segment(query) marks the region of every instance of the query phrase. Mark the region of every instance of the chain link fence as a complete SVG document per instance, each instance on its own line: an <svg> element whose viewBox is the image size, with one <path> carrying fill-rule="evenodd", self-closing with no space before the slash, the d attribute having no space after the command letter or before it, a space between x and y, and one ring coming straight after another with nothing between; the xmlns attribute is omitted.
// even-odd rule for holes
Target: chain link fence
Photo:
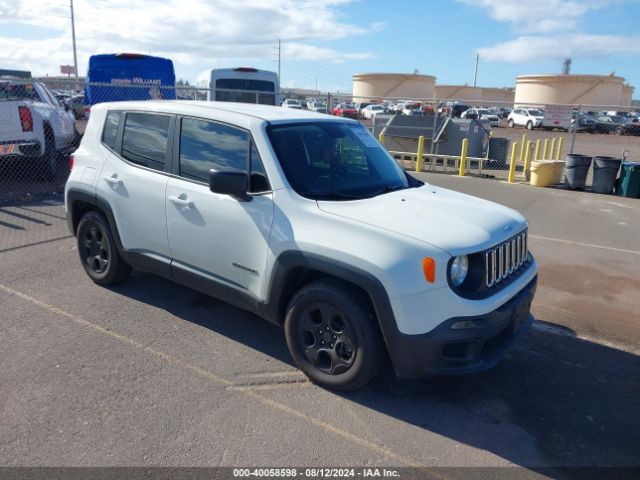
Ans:
<svg viewBox="0 0 640 480"><path fill-rule="evenodd" d="M92 103L155 99L206 101L212 99L279 105L286 99L297 99L301 107L328 114L358 119L377 137L402 166L409 170L458 173L462 163L467 174L526 181L532 164L536 160L562 160L568 153L619 158L640 161L640 124L637 111L631 107L603 106L562 107L545 105L516 105L498 102L479 102L409 98L355 98L351 95L326 93L308 97L261 91L245 91L218 89L214 91L186 86L170 88L152 85L121 84L91 84ZM69 171L70 155L80 142L90 113L84 97L85 85L68 80L62 89L59 82L0 80L0 229L19 231L33 225L41 226L63 218L62 194ZM559 121L544 115L553 109L564 111L564 118ZM588 189L592 181L591 172L586 183ZM22 208L37 209L30 213Z"/></svg>

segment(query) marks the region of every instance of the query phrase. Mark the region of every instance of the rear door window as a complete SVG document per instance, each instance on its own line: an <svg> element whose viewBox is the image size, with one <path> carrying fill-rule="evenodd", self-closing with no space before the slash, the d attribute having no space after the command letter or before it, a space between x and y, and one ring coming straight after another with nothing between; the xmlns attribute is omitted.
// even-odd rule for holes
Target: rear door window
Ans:
<svg viewBox="0 0 640 480"><path fill-rule="evenodd" d="M141 113L127 113L125 121L121 155L126 159L132 162L160 171L164 170L170 122L170 116L164 115Z"/></svg>

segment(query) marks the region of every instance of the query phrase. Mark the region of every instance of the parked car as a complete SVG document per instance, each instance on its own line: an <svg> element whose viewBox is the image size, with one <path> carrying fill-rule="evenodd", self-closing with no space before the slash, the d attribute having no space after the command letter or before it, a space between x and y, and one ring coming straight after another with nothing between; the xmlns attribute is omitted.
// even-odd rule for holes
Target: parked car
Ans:
<svg viewBox="0 0 640 480"><path fill-rule="evenodd" d="M303 109L303 107L300 101L296 99L286 99L282 102L281 106L284 108L297 109Z"/></svg>
<svg viewBox="0 0 640 480"><path fill-rule="evenodd" d="M369 105L362 110L362 114L363 118L371 120L372 119L377 115L380 114L385 114L385 108L381 105Z"/></svg>
<svg viewBox="0 0 640 480"><path fill-rule="evenodd" d="M358 113L361 119L363 117L363 113L362 113L364 109L365 108L371 104L371 102L355 102L354 104L356 109L358 110Z"/></svg>
<svg viewBox="0 0 640 480"><path fill-rule="evenodd" d="M516 108L507 117L509 127L512 128L515 126L523 126L530 130L541 127L543 123L544 111L540 109L528 108Z"/></svg>
<svg viewBox="0 0 640 480"><path fill-rule="evenodd" d="M625 126L628 122L626 117L605 115L601 115L596 118L596 123L594 128L596 133L613 134L622 134L624 130Z"/></svg>
<svg viewBox="0 0 640 480"><path fill-rule="evenodd" d="M640 136L640 119L634 119L634 120L625 124L619 132L620 135L627 135Z"/></svg>
<svg viewBox="0 0 640 480"><path fill-rule="evenodd" d="M0 79L0 161L21 160L24 165L41 173L44 178L51 180L57 176L59 154L67 152L74 148L77 135L74 116L68 109L62 107L54 95L43 83L14 79Z"/></svg>
<svg viewBox="0 0 640 480"><path fill-rule="evenodd" d="M488 122L491 127L498 127L500 119L496 114L485 108L477 108L473 107L461 113L461 118L471 119L475 119L480 121L484 121Z"/></svg>
<svg viewBox="0 0 640 480"><path fill-rule="evenodd" d="M84 95L77 95L71 97L66 100L66 105L69 109L74 115L76 119L84 118Z"/></svg>
<svg viewBox="0 0 640 480"><path fill-rule="evenodd" d="M356 119L358 118L358 111L353 104L347 103L340 103L333 111L333 115L341 117L346 117Z"/></svg>
<svg viewBox="0 0 640 480"><path fill-rule="evenodd" d="M311 112L245 104L236 109L211 103L144 101L95 105L65 188L67 222L77 242L80 265L95 284L106 286L124 281L133 268L163 276L249 311L283 327L285 340L295 364L314 382L329 389L352 390L363 386L376 375L388 358L398 376L409 378L438 373L472 373L492 368L533 322L530 309L537 283L537 263L528 250L527 221L519 213L501 205L431 185L406 174L366 128L355 120L321 117Z"/></svg>
<svg viewBox="0 0 640 480"><path fill-rule="evenodd" d="M422 108L422 104L419 102L413 102L409 103L405 103L401 113L404 115L409 115L407 116L416 115L422 115L423 113Z"/></svg>
<svg viewBox="0 0 640 480"><path fill-rule="evenodd" d="M320 102L310 102L308 105L308 110L318 113L327 113L327 110L326 103Z"/></svg>
<svg viewBox="0 0 640 480"><path fill-rule="evenodd" d="M596 128L596 120L589 115L584 114L580 113L574 113L571 121L571 125L570 130L576 129L576 131L581 132L586 132L591 133L595 132Z"/></svg>

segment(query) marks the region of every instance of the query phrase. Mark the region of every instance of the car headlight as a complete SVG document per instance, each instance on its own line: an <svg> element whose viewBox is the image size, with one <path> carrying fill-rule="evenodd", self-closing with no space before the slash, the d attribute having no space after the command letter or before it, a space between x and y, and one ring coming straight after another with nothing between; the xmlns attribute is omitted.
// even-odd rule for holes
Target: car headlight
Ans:
<svg viewBox="0 0 640 480"><path fill-rule="evenodd" d="M465 255L455 257L450 266L450 278L452 283L455 287L459 287L464 281L467 276L469 269L469 261L467 255Z"/></svg>

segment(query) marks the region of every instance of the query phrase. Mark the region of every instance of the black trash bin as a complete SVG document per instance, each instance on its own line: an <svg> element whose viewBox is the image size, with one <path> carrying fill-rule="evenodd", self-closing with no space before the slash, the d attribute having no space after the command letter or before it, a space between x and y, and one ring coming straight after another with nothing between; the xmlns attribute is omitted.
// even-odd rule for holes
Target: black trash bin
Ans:
<svg viewBox="0 0 640 480"><path fill-rule="evenodd" d="M492 162L489 164L490 168L501 169L506 167L508 158L510 140L506 138L496 137L489 137L488 157Z"/></svg>
<svg viewBox="0 0 640 480"><path fill-rule="evenodd" d="M622 160L614 157L596 156L594 159L594 170L592 191L596 193L608 194L612 194L614 190L617 176Z"/></svg>
<svg viewBox="0 0 640 480"><path fill-rule="evenodd" d="M565 171L565 187L574 190L584 190L586 181L593 157L579 154L566 154Z"/></svg>

